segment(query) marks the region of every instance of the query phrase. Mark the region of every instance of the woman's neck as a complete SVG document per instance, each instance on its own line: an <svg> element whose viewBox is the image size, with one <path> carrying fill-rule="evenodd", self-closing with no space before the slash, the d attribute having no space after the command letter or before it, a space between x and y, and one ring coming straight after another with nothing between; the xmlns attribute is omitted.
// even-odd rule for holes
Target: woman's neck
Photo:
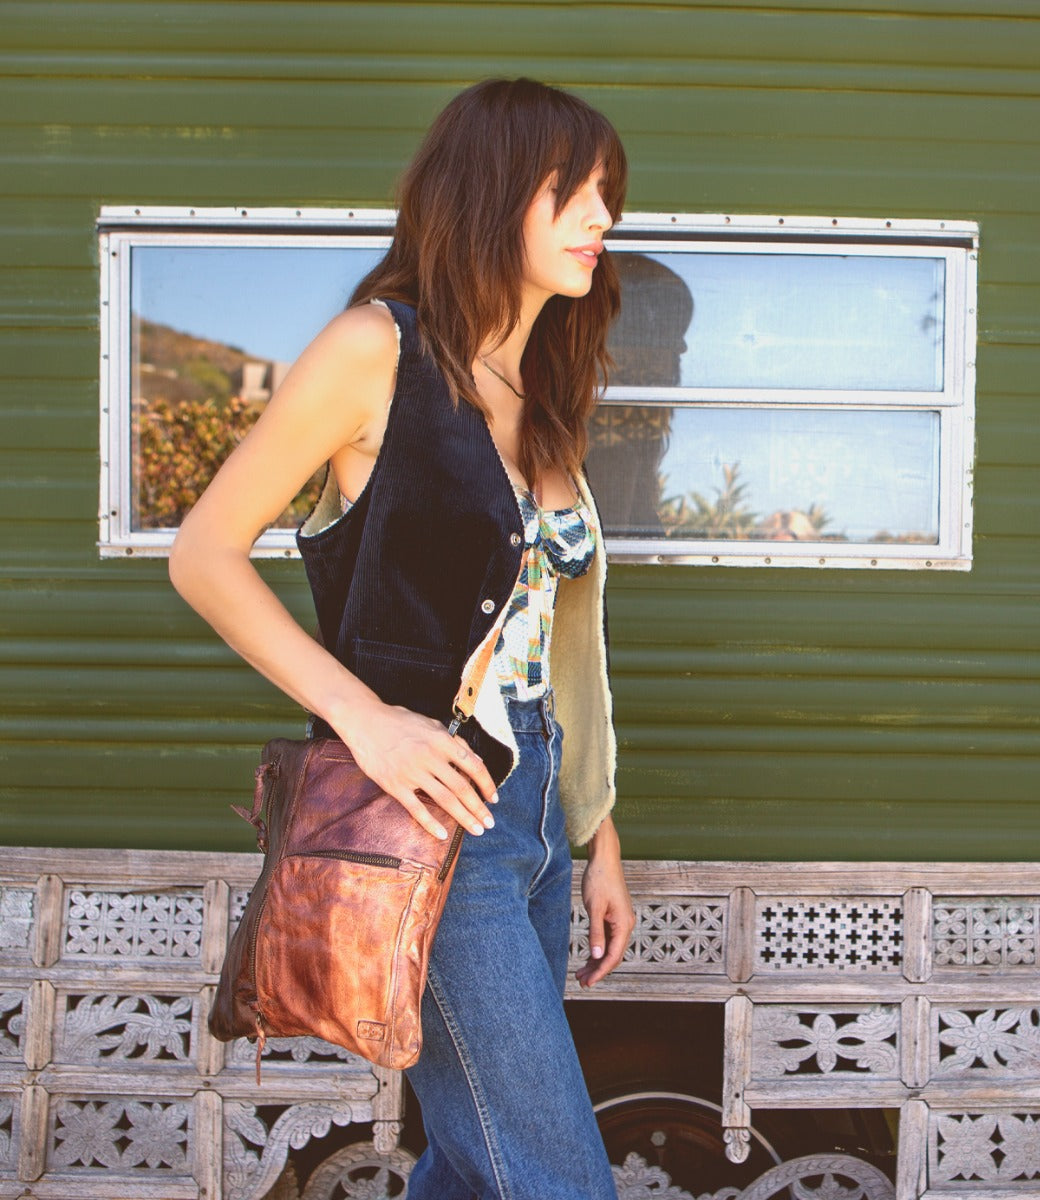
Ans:
<svg viewBox="0 0 1040 1200"><path fill-rule="evenodd" d="M513 380L520 380L520 366L532 328L548 297L540 292L535 296L526 291L522 297L520 316L510 332L504 337L496 335L486 341L480 348L478 357L490 359L496 368Z"/></svg>

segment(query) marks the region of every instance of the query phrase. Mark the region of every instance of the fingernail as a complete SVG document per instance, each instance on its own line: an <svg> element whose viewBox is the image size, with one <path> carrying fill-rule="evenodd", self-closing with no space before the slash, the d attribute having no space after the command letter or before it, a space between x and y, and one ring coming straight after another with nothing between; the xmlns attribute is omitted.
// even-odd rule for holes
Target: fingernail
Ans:
<svg viewBox="0 0 1040 1200"><path fill-rule="evenodd" d="M443 827L437 826L433 831L436 837L442 840L446 840L448 837L448 833Z"/></svg>
<svg viewBox="0 0 1040 1200"><path fill-rule="evenodd" d="M591 947L591 956L598 959L602 957L604 952L603 948L599 946L595 946Z"/></svg>
<svg viewBox="0 0 1040 1200"><path fill-rule="evenodd" d="M486 829L490 829L494 828L495 822L493 817L489 814L483 818L483 824Z"/></svg>
<svg viewBox="0 0 1040 1200"><path fill-rule="evenodd" d="M484 831L484 826L478 823L474 823L469 827L472 834L477 835L482 835Z"/></svg>
<svg viewBox="0 0 1040 1200"><path fill-rule="evenodd" d="M497 790L490 798L490 803L497 804L499 801L499 796Z"/></svg>

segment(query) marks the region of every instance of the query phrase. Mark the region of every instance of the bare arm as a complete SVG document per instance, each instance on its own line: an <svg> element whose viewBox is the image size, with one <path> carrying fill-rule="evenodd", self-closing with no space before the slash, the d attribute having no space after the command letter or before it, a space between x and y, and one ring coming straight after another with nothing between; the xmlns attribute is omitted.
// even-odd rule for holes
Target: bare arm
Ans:
<svg viewBox="0 0 1040 1200"><path fill-rule="evenodd" d="M368 306L341 313L307 348L242 444L233 452L182 525L170 556L170 577L177 591L242 657L296 701L323 717L352 750L361 768L434 833L445 834L414 795L420 789L472 832L481 832L492 819L484 801L494 799L495 787L481 760L459 739L452 739L438 722L384 703L299 626L251 564L248 552L261 531L283 511L305 481L327 460L335 459L338 471L364 471L377 452L395 373L397 346L394 324L384 309Z"/></svg>

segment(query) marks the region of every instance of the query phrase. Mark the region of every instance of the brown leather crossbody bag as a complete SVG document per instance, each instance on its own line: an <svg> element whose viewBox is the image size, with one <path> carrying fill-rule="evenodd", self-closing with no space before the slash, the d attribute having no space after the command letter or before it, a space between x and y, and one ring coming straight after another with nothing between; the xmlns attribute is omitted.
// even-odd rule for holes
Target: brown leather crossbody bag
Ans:
<svg viewBox="0 0 1040 1200"><path fill-rule="evenodd" d="M228 947L209 1017L209 1029L218 1040L257 1039L257 1080L267 1037L315 1036L344 1047L382 1066L400 1069L413 1065L421 1050L420 1006L433 940L452 879L463 834L462 827L437 808L437 818L450 832L446 841L427 833L402 805L364 775L344 743L336 739L275 740L265 746L257 769L253 810L235 809L256 828L265 862ZM458 694L451 733L468 718L493 651L493 638ZM436 807L420 794L428 809Z"/></svg>

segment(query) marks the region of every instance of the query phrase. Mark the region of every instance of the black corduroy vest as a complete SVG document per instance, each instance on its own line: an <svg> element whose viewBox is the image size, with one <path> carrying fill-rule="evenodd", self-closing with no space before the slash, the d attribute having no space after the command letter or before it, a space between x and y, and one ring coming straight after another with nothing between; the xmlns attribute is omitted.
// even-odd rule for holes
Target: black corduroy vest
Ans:
<svg viewBox="0 0 1040 1200"><path fill-rule="evenodd" d="M338 493L331 469L321 501L297 535L325 646L384 701L448 722L465 663L489 632L511 598L520 569L524 532L518 504L484 416L463 400L454 405L442 374L421 343L414 309L405 303L385 302L398 327L400 346L396 383L383 441L367 485L349 511L324 524L338 509ZM512 765L509 751L469 721L462 734L484 759L495 781L501 781Z"/></svg>

